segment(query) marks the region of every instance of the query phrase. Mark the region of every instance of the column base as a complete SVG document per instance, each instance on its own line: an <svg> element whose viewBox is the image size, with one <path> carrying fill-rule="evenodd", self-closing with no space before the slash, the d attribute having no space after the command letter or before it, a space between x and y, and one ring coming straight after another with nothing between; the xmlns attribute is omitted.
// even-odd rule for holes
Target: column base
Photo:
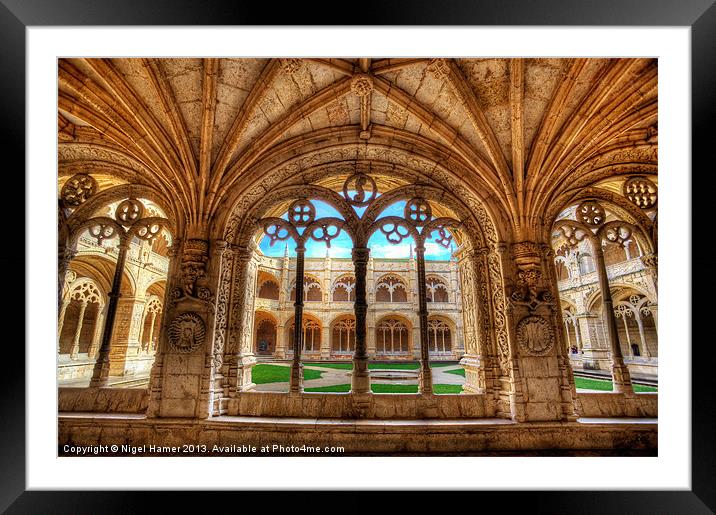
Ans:
<svg viewBox="0 0 716 515"><path fill-rule="evenodd" d="M419 392L424 395L433 395L433 389L432 374L428 363L423 362L420 372L419 381Z"/></svg>
<svg viewBox="0 0 716 515"><path fill-rule="evenodd" d="M372 393L370 377L368 366L368 358L354 358L353 363L353 369L351 381L351 393L360 394Z"/></svg>
<svg viewBox="0 0 716 515"><path fill-rule="evenodd" d="M290 384L289 393L301 393L304 391L303 380L303 363L293 361L291 368Z"/></svg>

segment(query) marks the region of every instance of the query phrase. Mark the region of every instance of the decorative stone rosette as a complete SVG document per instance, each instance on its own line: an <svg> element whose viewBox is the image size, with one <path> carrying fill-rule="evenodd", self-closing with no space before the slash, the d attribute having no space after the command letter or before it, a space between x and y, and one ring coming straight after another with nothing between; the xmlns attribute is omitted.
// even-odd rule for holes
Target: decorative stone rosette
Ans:
<svg viewBox="0 0 716 515"><path fill-rule="evenodd" d="M169 343L172 349L180 353L191 353L200 347L204 341L206 329L203 319L196 313L188 312L177 315L170 324L168 333Z"/></svg>
<svg viewBox="0 0 716 515"><path fill-rule="evenodd" d="M548 321L544 317L537 315L530 315L523 318L517 325L516 331L517 335L517 340L521 350L530 355L540 356L549 353L554 345L554 332Z"/></svg>

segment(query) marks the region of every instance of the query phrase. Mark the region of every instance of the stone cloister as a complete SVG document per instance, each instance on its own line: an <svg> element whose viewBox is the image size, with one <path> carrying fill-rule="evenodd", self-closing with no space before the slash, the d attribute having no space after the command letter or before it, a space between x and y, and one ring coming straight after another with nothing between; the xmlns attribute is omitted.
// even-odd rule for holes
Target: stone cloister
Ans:
<svg viewBox="0 0 716 515"><path fill-rule="evenodd" d="M345 445L352 452L471 452L486 451L656 449L657 393L635 393L631 375L657 375L657 64L655 59L60 59L58 109L58 354L60 443L117 439L133 444L187 441L255 444L264 438L307 442L316 438ZM372 394L369 362L412 359L420 362L418 394ZM305 393L303 360L352 361L350 393ZM289 393L257 392L251 375L258 361L267 358L291 360ZM430 361L459 360L466 376L462 394L434 395ZM397 245L409 238L416 246L401 260L372 256L369 240L374 233ZM341 234L351 237L351 258L305 257L308 242L329 246ZM614 382L612 392L583 392L576 389L573 370L599 371ZM117 380L149 373L148 386L120 389ZM425 260L427 245L453 250L448 261ZM258 247L263 238L287 250L282 258L264 255ZM318 202L331 206L332 216L317 213ZM404 206L399 215L384 213L394 205Z"/></svg>
<svg viewBox="0 0 716 515"><path fill-rule="evenodd" d="M420 359L418 308L417 265L414 255L407 259L369 258L366 279L367 311L366 342L368 356L374 359ZM355 318L352 313L355 297L355 280L352 259L327 256L323 258L305 258L304 301L304 317L303 354L313 359L351 359L355 348ZM263 256L257 251L256 259L258 268L255 303L254 342L253 351L260 361L262 357L283 358L293 354L293 346L296 259L289 258L287 245L284 257ZM464 352L463 342L461 297L459 287L457 261L426 261L426 286L430 311L428 323L429 350L432 359L460 359Z"/></svg>

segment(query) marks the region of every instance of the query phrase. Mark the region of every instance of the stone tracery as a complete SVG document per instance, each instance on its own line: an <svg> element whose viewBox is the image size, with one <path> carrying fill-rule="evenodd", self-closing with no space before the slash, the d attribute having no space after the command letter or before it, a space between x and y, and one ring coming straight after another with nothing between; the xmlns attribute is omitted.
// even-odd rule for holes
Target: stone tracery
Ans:
<svg viewBox="0 0 716 515"><path fill-rule="evenodd" d="M147 252L145 242L155 241L163 227L175 237L166 260L166 297L148 300L125 315L139 320L136 331L145 349L153 348L154 330L159 336L150 386L149 416L204 418L228 413L251 394L254 354L294 346L291 391L300 394L301 352L329 359L334 349L353 357L352 399L370 394L367 346L387 320L368 320L369 304L415 303L413 325L420 330L406 335L405 350L420 349L422 398L430 397L429 355L464 344L465 394L484 397L487 414L521 421L573 420L579 407L570 374L571 342L587 357L591 332L604 331L579 304L563 319L558 290L580 286L592 272L603 284L616 266L649 276L643 304L613 294L620 324L637 315L656 321L656 62L650 59L574 60L365 59L197 60L145 59L138 70L126 59L64 59L60 61L61 175L69 178L61 194L65 207L61 221L59 303L75 248L69 237L86 230L102 249L136 238L151 263L157 253ZM267 280L256 252L257 232L261 228L273 243L293 240L299 250L308 239L329 244L343 231L353 242L352 268L333 276L296 265L294 290L286 273ZM376 231L397 245L410 236L416 242L415 278L382 279L368 285L372 263L367 239ZM456 278L451 283L425 269L425 241L456 249ZM173 100L181 80L196 76L203 101L183 112ZM535 102L535 78L551 67L557 70L549 102ZM244 99L230 107L223 101L239 75L221 72L238 66L247 73ZM640 359L653 350L649 330L627 324L625 336L638 345ZM331 320L302 314L304 300L313 308L335 301L345 313ZM570 249L558 258L564 269L556 272L547 242L556 227ZM457 324L431 316L438 305L459 300L462 317ZM295 300L294 317L270 321L259 312ZM502 106L484 88L484 74L498 69L494 91L510 91ZM603 252L601 243L585 251L586 242L598 236L613 247L626 244L625 256ZM123 77L145 73L150 89L137 92ZM341 216L317 218L314 199L330 204ZM132 200L147 197L163 207L149 216ZM172 322L193 319L186 336L169 334ZM628 370L617 363L616 385L629 393ZM399 201L407 202L403 216L380 216L385 209ZM565 205L578 205L563 222L551 225ZM96 210L110 205L109 197L122 207L105 217ZM107 287L109 308L120 289ZM107 163L98 181L93 166ZM190 112L207 114L186 124ZM126 260L121 244L115 261ZM187 363L176 357L189 348ZM441 100L428 92L444 90ZM112 114L109 128L103 112ZM418 93L417 75L425 88ZM104 99L99 113L95 98ZM113 327L109 309L106 327Z"/></svg>

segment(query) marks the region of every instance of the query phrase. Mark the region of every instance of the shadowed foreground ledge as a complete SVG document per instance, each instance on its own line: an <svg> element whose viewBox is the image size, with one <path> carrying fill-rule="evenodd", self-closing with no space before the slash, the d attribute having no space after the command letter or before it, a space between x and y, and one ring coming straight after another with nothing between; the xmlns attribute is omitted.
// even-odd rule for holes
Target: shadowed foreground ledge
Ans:
<svg viewBox="0 0 716 515"><path fill-rule="evenodd" d="M59 438L58 455L63 456L85 455L110 456L133 455L201 455L228 456L401 454L532 455L657 455L657 419L608 418L581 418L574 422L545 422L519 423L502 419L422 420L371 420L222 416L208 420L164 419L150 419L138 414L61 413L59 417ZM116 451L110 450L113 445L118 447Z"/></svg>

